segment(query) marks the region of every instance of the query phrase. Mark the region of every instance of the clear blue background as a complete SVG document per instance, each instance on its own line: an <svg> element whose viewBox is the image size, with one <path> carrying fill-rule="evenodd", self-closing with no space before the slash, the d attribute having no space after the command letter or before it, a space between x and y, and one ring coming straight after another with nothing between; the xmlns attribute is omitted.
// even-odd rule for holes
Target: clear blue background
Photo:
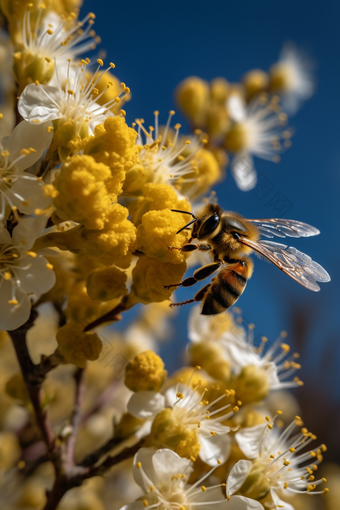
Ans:
<svg viewBox="0 0 340 510"><path fill-rule="evenodd" d="M278 165L256 159L256 168L273 183L275 192L282 192L293 204L287 216L310 223L322 230L319 237L295 241L295 246L310 255L330 272L333 282L323 285L319 294L308 292L272 266L256 259L254 275L239 303L248 321L256 323L256 334L267 335L272 342L283 328L289 332L288 342L300 350L303 369L300 375L306 384L300 393L301 401L306 404L304 411L313 427L317 416L322 416L318 429L328 420L339 419L340 385L339 366L340 360L339 261L340 142L339 123L340 82L339 63L340 37L339 33L340 5L339 1L289 0L281 2L271 0L249 1L141 1L119 2L85 0L82 13L95 10L97 16L95 29L102 38L102 47L107 50L109 60L115 62L117 74L132 90L132 101L126 105L128 123L142 116L148 125L153 122L152 112L157 109L165 120L170 109L174 108L173 92L177 84L187 76L196 75L208 80L222 75L232 82L239 80L245 72L253 68L268 69L277 59L283 43L293 41L308 50L317 63L317 93L289 122L294 129L293 145L282 157ZM224 183L215 188L221 205L228 210L235 210L250 218L272 217L276 214L266 199L260 201L252 194L239 191L229 174ZM167 366L172 371L178 364L182 347L186 342L187 307L177 315L178 334L175 342L169 343L163 351ZM175 119L185 126L184 120L177 114ZM185 298L193 297L187 288Z"/></svg>

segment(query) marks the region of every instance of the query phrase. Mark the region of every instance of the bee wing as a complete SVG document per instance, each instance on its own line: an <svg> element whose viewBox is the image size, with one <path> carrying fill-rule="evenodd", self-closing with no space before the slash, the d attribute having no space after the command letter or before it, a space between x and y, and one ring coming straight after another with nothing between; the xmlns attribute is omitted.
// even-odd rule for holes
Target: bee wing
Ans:
<svg viewBox="0 0 340 510"><path fill-rule="evenodd" d="M268 238L279 237L283 238L286 237L307 237L317 235L321 232L314 227L308 224L295 220L275 218L272 219L259 219L247 220L255 225L259 230L262 235Z"/></svg>
<svg viewBox="0 0 340 510"><path fill-rule="evenodd" d="M282 271L288 275L293 279L308 289L316 292L320 290L319 285L315 282L326 282L330 281L330 276L319 264L315 262L307 255L293 247L288 247L287 245L265 240L257 242L251 240L240 236L240 242L245 245L251 248L266 258Z"/></svg>

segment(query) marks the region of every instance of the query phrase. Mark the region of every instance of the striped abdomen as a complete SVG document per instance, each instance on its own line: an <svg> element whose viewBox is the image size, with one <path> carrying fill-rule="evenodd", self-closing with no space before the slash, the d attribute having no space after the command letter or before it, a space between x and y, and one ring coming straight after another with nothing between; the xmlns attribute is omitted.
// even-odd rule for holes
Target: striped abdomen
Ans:
<svg viewBox="0 0 340 510"><path fill-rule="evenodd" d="M226 267L222 267L218 274L212 279L210 287L204 296L203 300L202 315L210 315L219 314L233 305L234 305L243 292L246 286L248 278L250 277L248 264L244 261L238 261L232 264L231 264Z"/></svg>

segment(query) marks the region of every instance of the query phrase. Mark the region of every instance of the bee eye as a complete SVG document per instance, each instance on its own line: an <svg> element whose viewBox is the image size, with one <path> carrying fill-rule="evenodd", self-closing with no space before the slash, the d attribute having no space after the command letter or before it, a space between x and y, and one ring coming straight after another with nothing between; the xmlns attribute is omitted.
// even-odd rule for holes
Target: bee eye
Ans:
<svg viewBox="0 0 340 510"><path fill-rule="evenodd" d="M211 216L205 221L200 229L199 234L199 238L202 238L207 236L213 233L216 228L217 228L220 222L220 218L218 214L216 213L212 216Z"/></svg>

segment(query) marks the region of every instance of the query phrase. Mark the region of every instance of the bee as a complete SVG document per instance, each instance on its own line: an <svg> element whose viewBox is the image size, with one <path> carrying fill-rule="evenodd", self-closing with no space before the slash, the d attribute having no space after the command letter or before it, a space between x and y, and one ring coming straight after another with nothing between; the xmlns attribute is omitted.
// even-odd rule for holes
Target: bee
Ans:
<svg viewBox="0 0 340 510"><path fill-rule="evenodd" d="M324 269L307 255L292 247L276 242L261 239L261 235L268 238L303 237L319 235L319 230L314 227L296 220L276 219L246 219L237 213L224 211L218 204L207 204L195 215L187 211L173 210L175 212L191 215L193 219L181 229L176 234L191 226L191 240L181 248L169 247L183 252L202 251L210 251L213 257L213 262L196 270L193 275L176 284L165 286L167 288L182 286L189 287L206 278L218 271L209 284L200 289L192 299L179 303L173 303L169 306L178 306L194 302L202 301L202 315L216 315L234 305L244 291L253 271L253 261L247 256L253 251L267 259L282 271L307 289L317 292L320 288L317 282L330 282L330 277ZM197 238L198 244L191 243Z"/></svg>

